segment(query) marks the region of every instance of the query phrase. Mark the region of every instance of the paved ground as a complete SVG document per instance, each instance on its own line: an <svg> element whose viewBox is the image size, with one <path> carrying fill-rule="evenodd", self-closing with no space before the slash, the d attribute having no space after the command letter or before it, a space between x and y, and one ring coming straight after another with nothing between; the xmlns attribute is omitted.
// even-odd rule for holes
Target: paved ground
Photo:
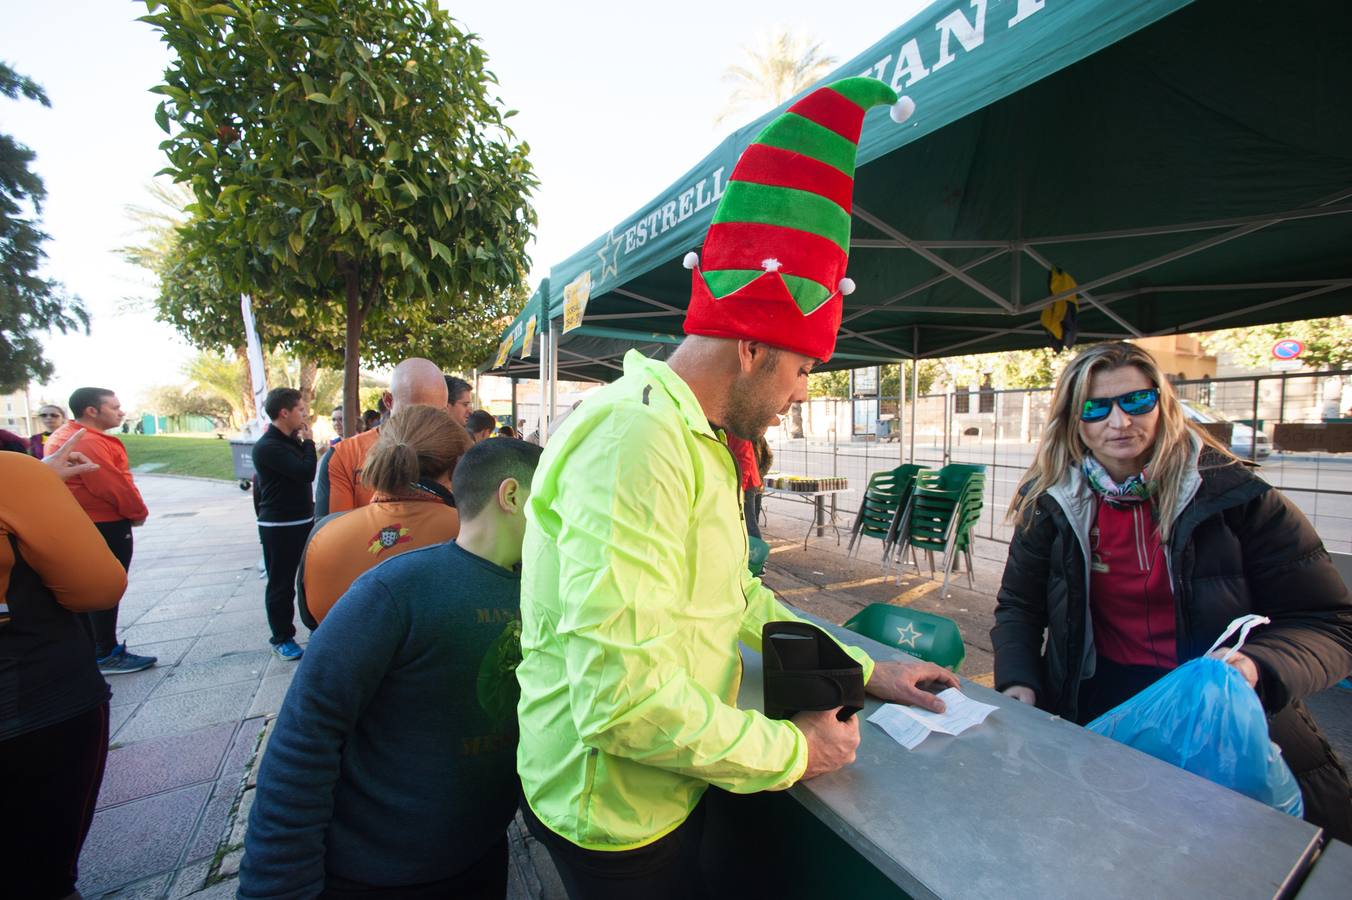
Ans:
<svg viewBox="0 0 1352 900"><path fill-rule="evenodd" d="M247 777L260 739L279 707L297 665L273 658L268 648L258 547L250 498L230 483L137 475L152 516L138 533L129 589L122 603L121 627L131 650L161 657L154 670L112 678L111 751L96 818L81 861L80 891L88 898L234 897L233 872L251 793ZM1004 545L978 540L974 590L967 590L965 576L958 576L949 597L941 599L938 583L909 570L899 584L878 568L878 543L869 541L858 560L847 560L830 530L803 550L801 508L772 500L767 535L774 547L765 580L790 602L838 623L871 602L887 602L941 613L957 620L968 645L961 675L988 685L992 670L989 634L995 591L1004 562ZM554 899L563 896L545 853L517 827L512 833L511 897ZM1345 758L1352 754L1352 691L1335 691L1317 699L1316 711Z"/></svg>

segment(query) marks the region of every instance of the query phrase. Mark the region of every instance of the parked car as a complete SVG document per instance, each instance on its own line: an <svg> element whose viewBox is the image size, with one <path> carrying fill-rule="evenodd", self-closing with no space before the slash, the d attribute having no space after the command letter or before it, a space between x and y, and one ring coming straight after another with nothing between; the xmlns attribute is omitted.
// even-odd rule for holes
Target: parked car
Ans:
<svg viewBox="0 0 1352 900"><path fill-rule="evenodd" d="M1262 430L1257 431L1256 445L1256 454L1254 450L1254 430L1251 426L1238 422L1233 422L1230 444L1230 451L1242 459L1266 459L1271 453L1271 440ZM1228 423L1232 421L1221 412L1194 400L1179 399L1185 413L1190 420L1200 423Z"/></svg>

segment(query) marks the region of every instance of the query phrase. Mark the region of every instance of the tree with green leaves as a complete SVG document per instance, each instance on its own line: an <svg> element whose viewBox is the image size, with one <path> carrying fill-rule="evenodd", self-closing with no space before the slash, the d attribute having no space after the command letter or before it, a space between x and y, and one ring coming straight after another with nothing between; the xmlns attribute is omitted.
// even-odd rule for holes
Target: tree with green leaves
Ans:
<svg viewBox="0 0 1352 900"><path fill-rule="evenodd" d="M62 284L41 276L40 270L46 255L42 248L48 236L40 227L41 205L47 194L41 178L29 168L37 156L8 134L0 133L0 393L18 389L31 380L46 381L54 373L51 364L45 359L39 335L54 329L64 333L79 329L88 332L89 318L79 298L67 296ZM49 107L50 102L40 85L0 62L0 97L32 100Z"/></svg>
<svg viewBox="0 0 1352 900"><path fill-rule="evenodd" d="M1268 368L1273 358L1271 352L1277 342L1286 339L1300 340L1306 347L1300 358L1302 362L1315 368L1343 368L1352 366L1352 316L1335 317L1256 326L1199 334L1198 338L1209 353L1229 352L1239 365L1256 368Z"/></svg>
<svg viewBox="0 0 1352 900"><path fill-rule="evenodd" d="M836 62L836 57L823 54L821 43L784 26L761 36L755 45L742 45L744 61L726 67L721 80L733 87L724 106L713 124L719 125L729 118L748 113L753 116L774 108L822 79Z"/></svg>
<svg viewBox="0 0 1352 900"><path fill-rule="evenodd" d="M175 55L161 86L157 120L166 133L167 174L191 187L194 197L184 265L210 264L227 292L250 292L270 322L291 318L319 342L341 329L348 429L357 421L359 363L425 354L447 368L473 365L493 341L479 332L511 317L510 298L530 265L525 250L535 219L527 198L535 183L524 143L517 140L489 86L495 82L476 37L461 30L434 0L385 0L376 4L331 0L146 0L146 17Z"/></svg>

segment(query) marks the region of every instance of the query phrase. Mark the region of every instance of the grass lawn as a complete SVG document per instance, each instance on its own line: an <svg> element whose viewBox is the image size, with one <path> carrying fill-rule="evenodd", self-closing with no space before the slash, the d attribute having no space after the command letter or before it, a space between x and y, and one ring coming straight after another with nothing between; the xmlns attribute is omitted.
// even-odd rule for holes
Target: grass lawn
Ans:
<svg viewBox="0 0 1352 900"><path fill-rule="evenodd" d="M115 434L126 446L133 472L137 472L139 466L148 465L143 474L185 475L226 480L235 480L230 446L227 440L217 438L213 435L196 436Z"/></svg>

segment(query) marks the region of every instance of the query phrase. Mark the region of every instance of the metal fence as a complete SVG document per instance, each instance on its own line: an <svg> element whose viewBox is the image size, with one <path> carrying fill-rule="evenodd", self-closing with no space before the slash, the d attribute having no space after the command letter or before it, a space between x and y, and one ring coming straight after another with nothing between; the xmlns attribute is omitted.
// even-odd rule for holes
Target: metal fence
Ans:
<svg viewBox="0 0 1352 900"><path fill-rule="evenodd" d="M871 434L859 434L858 403L869 403L868 412L878 409L876 400L814 399L802 405L803 438L791 437L793 425L788 417L766 436L775 455L773 469L781 473L812 476L845 476L852 491L840 497L841 528L852 520L870 475L908 461L937 467L950 462L985 464L987 472L982 518L976 532L979 537L1008 543L1012 532L1004 517L1018 480L1031 462L1050 407L1050 389L955 393L921 396L915 405L915 423L910 422L911 407L908 403L897 435L893 419ZM1308 516L1330 551L1352 552L1352 454L1274 451L1264 456L1274 425L1285 423L1320 423L1339 416L1352 401L1351 370L1176 382L1176 391L1203 417L1216 411L1232 422L1258 427L1257 442L1241 427L1236 427L1231 446L1241 457L1258 457L1259 475L1283 492ZM767 506L778 514L805 520L810 512L799 505L768 498ZM914 458L910 453L914 426Z"/></svg>

